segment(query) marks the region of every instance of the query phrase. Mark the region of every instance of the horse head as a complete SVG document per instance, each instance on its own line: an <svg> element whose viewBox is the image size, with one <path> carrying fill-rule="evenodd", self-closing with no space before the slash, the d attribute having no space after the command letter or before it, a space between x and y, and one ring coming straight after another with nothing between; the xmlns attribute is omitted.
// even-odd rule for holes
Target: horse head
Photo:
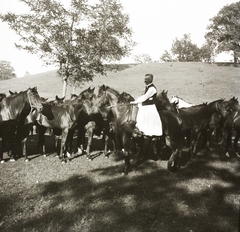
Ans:
<svg viewBox="0 0 240 232"><path fill-rule="evenodd" d="M12 96L18 94L18 92L14 91L16 92L14 92L10 90L9 89L9 94Z"/></svg>
<svg viewBox="0 0 240 232"><path fill-rule="evenodd" d="M61 98L57 97L59 96L57 95L56 94L55 99L53 102L55 105L59 105L64 103L65 96Z"/></svg>
<svg viewBox="0 0 240 232"><path fill-rule="evenodd" d="M75 94L71 94L70 100L73 100L77 98L79 96Z"/></svg>
<svg viewBox="0 0 240 232"><path fill-rule="evenodd" d="M129 93L123 92L118 96L118 100L117 103L129 104L130 102L135 100Z"/></svg>
<svg viewBox="0 0 240 232"><path fill-rule="evenodd" d="M158 110L167 110L171 111L176 112L176 108L171 103L167 95L168 91L163 90L160 94L157 95L156 100L156 106Z"/></svg>
<svg viewBox="0 0 240 232"><path fill-rule="evenodd" d="M32 87L34 88L28 88L27 93L27 95L28 101L31 107L31 109L36 108L34 109L39 109L41 112L42 107L43 107L42 105L43 101L41 97L39 95L37 89L37 87Z"/></svg>
<svg viewBox="0 0 240 232"><path fill-rule="evenodd" d="M240 110L240 106L237 98L233 97L229 100L228 101L224 101L224 103L223 103L225 106L226 110L230 112L231 111L238 111Z"/></svg>
<svg viewBox="0 0 240 232"><path fill-rule="evenodd" d="M6 94L4 93L0 93L0 103L5 97L6 99Z"/></svg>
<svg viewBox="0 0 240 232"><path fill-rule="evenodd" d="M216 110L222 117L226 118L228 113L227 108L224 103L224 99L220 99L213 102L215 104ZM210 102L209 106L211 104Z"/></svg>

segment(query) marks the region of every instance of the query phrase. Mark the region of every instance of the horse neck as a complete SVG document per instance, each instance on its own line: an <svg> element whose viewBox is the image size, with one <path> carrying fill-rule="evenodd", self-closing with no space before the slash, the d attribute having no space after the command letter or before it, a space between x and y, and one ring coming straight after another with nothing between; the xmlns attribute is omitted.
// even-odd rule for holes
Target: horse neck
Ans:
<svg viewBox="0 0 240 232"><path fill-rule="evenodd" d="M115 95L117 94L111 93L107 94L108 98L112 112L115 118L118 120L120 119L121 121L126 119L128 117L124 118L126 117L123 117L129 113L129 107L127 106L130 106L123 103L117 103L118 101L118 96Z"/></svg>
<svg viewBox="0 0 240 232"><path fill-rule="evenodd" d="M162 95L161 93L157 98L157 104L156 104L158 109L161 110L165 110L174 111L174 107L173 106L167 97Z"/></svg>
<svg viewBox="0 0 240 232"><path fill-rule="evenodd" d="M228 101L224 101L223 104L225 108L229 108L233 110L234 111L239 111L240 110L240 106L237 100L233 100L231 99Z"/></svg>
<svg viewBox="0 0 240 232"><path fill-rule="evenodd" d="M76 116L78 117L81 111L82 113L82 110L85 114L90 115L92 113L91 108L92 110L90 100L84 99L86 100L84 100L80 98L78 98L75 102L76 98L72 104L68 104L72 106L70 107L73 107L74 111Z"/></svg>
<svg viewBox="0 0 240 232"><path fill-rule="evenodd" d="M28 98L27 91L22 91L24 92L21 92L16 95L5 98L1 103L1 111L4 110L7 115L1 115L3 120L13 120L18 119L18 118L26 105L27 104L26 99Z"/></svg>
<svg viewBox="0 0 240 232"><path fill-rule="evenodd" d="M203 108L204 115L207 117L210 117L213 113L217 112L215 113L219 113L217 107L217 101L215 101L210 103L204 107Z"/></svg>

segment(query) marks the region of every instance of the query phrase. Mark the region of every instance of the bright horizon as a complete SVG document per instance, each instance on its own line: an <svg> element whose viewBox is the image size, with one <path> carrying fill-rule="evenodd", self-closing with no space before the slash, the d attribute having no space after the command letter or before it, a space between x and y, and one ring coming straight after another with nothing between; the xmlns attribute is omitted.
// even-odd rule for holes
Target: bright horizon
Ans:
<svg viewBox="0 0 240 232"><path fill-rule="evenodd" d="M214 0L206 2L204 1L182 0L177 1L173 0L162 1L158 0L148 0L150 1L140 0L136 1L130 0L119 0L124 8L124 13L128 14L130 18L129 26L133 29L133 39L137 44L129 57L122 59L121 63L125 63L134 62L133 55L146 54L150 55L153 60L159 60L160 57L164 50L170 50L172 43L175 38L182 38L184 34L190 34L192 42L196 44L200 47L205 41L204 35L206 32L206 27L210 23L209 19L213 18L223 6L236 2L232 0ZM19 38L16 36L14 31L10 29L6 23L0 22L1 37L0 38L0 60L4 60L9 61L14 69L17 76L18 77L24 76L26 72L34 74L54 69L58 67L44 67L41 60L35 55L31 55L25 51L21 51L15 48L14 44ZM27 10L25 4L16 0L8 0L7 3L0 0L0 13L12 12L23 13ZM220 61L228 61L229 57L223 56L219 56Z"/></svg>

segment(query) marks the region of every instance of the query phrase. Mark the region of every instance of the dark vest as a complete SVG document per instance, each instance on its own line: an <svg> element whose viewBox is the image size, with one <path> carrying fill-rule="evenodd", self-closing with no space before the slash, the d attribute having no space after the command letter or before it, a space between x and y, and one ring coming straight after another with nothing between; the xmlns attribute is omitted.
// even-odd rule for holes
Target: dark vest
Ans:
<svg viewBox="0 0 240 232"><path fill-rule="evenodd" d="M147 101L142 102L143 107L145 105L150 105L155 104L156 100L157 93L155 93L155 94L146 100ZM156 87L152 84L150 84L150 85L146 87L145 92L146 93L150 87L154 87L156 90Z"/></svg>

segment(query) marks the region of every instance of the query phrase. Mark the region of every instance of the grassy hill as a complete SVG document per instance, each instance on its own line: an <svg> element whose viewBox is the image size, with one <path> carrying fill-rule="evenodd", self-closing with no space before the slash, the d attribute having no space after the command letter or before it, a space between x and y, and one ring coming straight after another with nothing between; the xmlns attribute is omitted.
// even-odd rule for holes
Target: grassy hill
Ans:
<svg viewBox="0 0 240 232"><path fill-rule="evenodd" d="M97 86L104 84L108 85L120 91L120 92L125 91L135 97L140 96L144 88L144 75L151 72L154 76L154 82L157 87L159 92L163 90L168 90L168 96L177 95L195 104L199 104L203 102L207 102L221 98L229 99L234 96L236 97L240 97L240 93L239 89L240 85L240 68L212 65L204 63L152 63L150 64L129 65L126 69L116 72L108 72L106 76L96 76L93 82L86 83L85 85L80 88L75 89L75 93L79 93L84 89L90 86L95 86L97 91ZM37 86L40 95L52 99L57 95L62 96L62 81L57 75L55 70L51 71L20 78L16 79L1 81L0 92L4 92L8 94L8 90L17 91L21 91L26 89L29 87ZM72 91L72 87L68 87L67 98L69 98Z"/></svg>
<svg viewBox="0 0 240 232"><path fill-rule="evenodd" d="M63 231L80 232L123 232L135 232L150 231L154 232L199 231L218 232L239 231L239 205L240 199L239 190L240 162L231 148L230 158L225 158L225 150L212 141L210 151L200 150L194 159L188 159L188 150L184 149L182 155L181 162L183 166L174 174L167 171L168 150L164 148L156 161L152 147L148 148L145 141L144 154L147 159L137 163L137 154L131 153L130 157L132 169L128 176L120 175L123 169L124 157L121 152L114 153L110 152L108 160L103 156L104 141L94 138L91 150L92 162L86 159L86 155L72 154L71 162L63 163L55 157L54 140L53 136L46 134L46 151L49 155L45 157L39 154L37 147L38 141L38 134L28 136L27 151L30 161L26 163L23 157L14 162L10 162L7 153L3 153L7 163L0 165L0 232L17 232L21 231L30 232ZM75 91L79 92L89 86L96 86L104 84L111 86L121 91L129 92L135 97L139 96L145 87L143 81L145 73L152 73L155 78L154 82L160 91L168 89L169 95L176 94L196 104L221 98L229 99L233 96L239 97L240 75L240 68L222 67L201 63L170 63L154 64L131 65L127 68L115 73L111 72L105 77L97 76L94 81ZM41 96L52 98L62 93L62 81L56 77L56 70L13 80L1 81L0 92L17 91L25 90L29 87L37 86ZM108 149L113 149L110 141ZM68 89L68 98L70 93L72 88ZM73 145L76 147L76 138Z"/></svg>

